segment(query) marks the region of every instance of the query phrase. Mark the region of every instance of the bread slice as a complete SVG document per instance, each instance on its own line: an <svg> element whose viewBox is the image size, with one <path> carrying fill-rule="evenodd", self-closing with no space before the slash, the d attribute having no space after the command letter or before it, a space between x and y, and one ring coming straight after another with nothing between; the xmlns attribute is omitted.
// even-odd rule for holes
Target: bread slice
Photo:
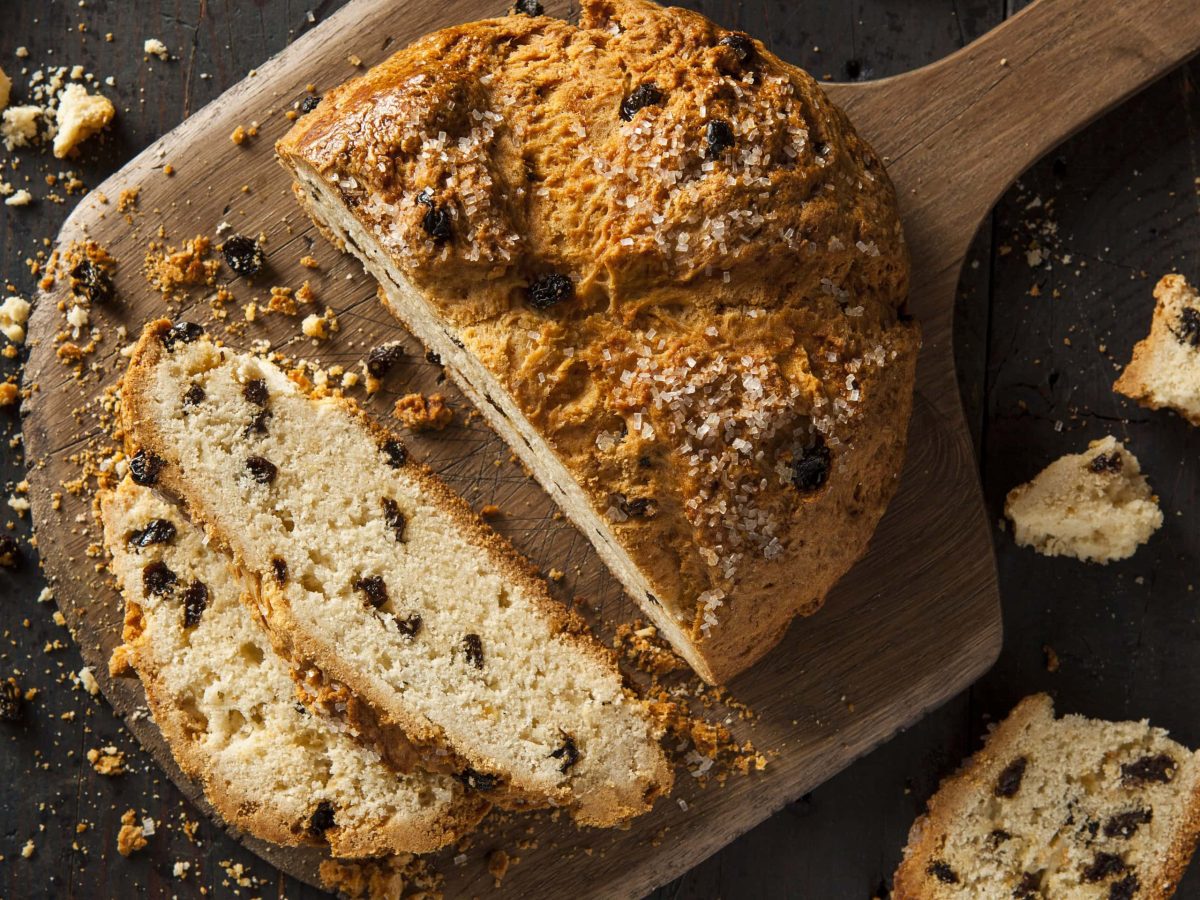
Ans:
<svg viewBox="0 0 1200 900"><path fill-rule="evenodd" d="M256 600L278 649L299 668L311 667L347 687L426 752L426 765L453 766L467 786L499 798L570 807L581 824L609 825L642 812L671 785L672 775L645 704L626 691L610 653L589 637L572 630L573 623L515 551L471 512L469 507L343 398L310 396L270 362L216 346L195 325L148 324L133 353L123 384L123 426L143 479L150 475L185 500L191 513L231 547L241 567L256 575Z"/></svg>
<svg viewBox="0 0 1200 900"><path fill-rule="evenodd" d="M723 683L770 651L795 616L816 612L833 584L860 557L897 483L904 450L920 331L905 313L909 267L892 187L880 161L811 78L744 34L727 32L693 12L638 0L583 0L578 26L551 17L515 15L452 27L430 35L328 94L276 146L304 207L325 232L360 259L382 287L386 305L445 365L447 371L563 510L662 634L704 679Z"/></svg>
<svg viewBox="0 0 1200 900"><path fill-rule="evenodd" d="M1049 465L1030 482L1012 489L1006 499L1005 514L1012 521L1016 542L1047 556L1067 556L1101 564L1130 557L1162 525L1163 515L1135 456L1111 435L1091 443L1084 453L1067 455Z"/></svg>
<svg viewBox="0 0 1200 900"><path fill-rule="evenodd" d="M1100 900L1155 900L1171 896L1192 855L1200 828L1200 757L1145 722L1110 723L1072 714L1056 720L1051 697L1041 694L1025 698L958 773L944 781L912 828L894 883L892 900L996 900L1000 898L1096 898Z"/></svg>
<svg viewBox="0 0 1200 900"><path fill-rule="evenodd" d="M1167 275L1160 280L1154 290L1156 303L1149 335L1135 346L1131 361L1113 386L1114 391L1125 395L1152 409L1172 408L1194 425L1200 425L1200 295L1181 275Z"/></svg>
<svg viewBox="0 0 1200 900"><path fill-rule="evenodd" d="M124 653L143 681L149 707L181 770L201 784L209 801L223 820L261 839L284 845L327 842L334 856L355 857L434 850L456 839L482 817L488 805L482 798L465 796L465 788L449 775L397 774L341 729L308 711L297 699L288 665L273 652L266 635L240 600L244 582L231 570L229 556L215 548L175 504L127 479L100 499L106 547L111 556L111 569L125 598Z"/></svg>

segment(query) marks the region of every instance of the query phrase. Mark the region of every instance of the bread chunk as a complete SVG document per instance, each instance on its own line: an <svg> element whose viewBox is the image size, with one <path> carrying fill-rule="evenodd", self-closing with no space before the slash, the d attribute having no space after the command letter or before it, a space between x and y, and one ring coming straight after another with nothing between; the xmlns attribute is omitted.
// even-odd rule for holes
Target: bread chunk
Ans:
<svg viewBox="0 0 1200 900"><path fill-rule="evenodd" d="M1070 714L1056 720L1051 697L1041 694L1025 698L958 773L944 781L912 828L894 883L893 900L978 900L1053 898L1112 900L1157 900L1171 896L1191 857L1200 827L1200 772L1197 755L1144 721L1112 723Z"/></svg>
<svg viewBox="0 0 1200 900"><path fill-rule="evenodd" d="M545 16L512 15L437 31L327 95L276 147L305 208L323 230L362 261L381 284L385 305L427 346L563 510L675 649L709 682L725 681L771 650L793 617L814 612L837 579L860 557L896 485L904 449L920 332L903 312L910 270L891 185L880 161L806 73L784 63L747 35L724 31L697 14L638 0L584 0L579 26Z"/></svg>
<svg viewBox="0 0 1200 900"><path fill-rule="evenodd" d="M1167 275L1160 280L1154 290L1156 303L1149 335L1135 346L1131 361L1113 386L1113 390L1137 401L1140 405L1154 409L1172 408L1194 425L1200 425L1200 294L1181 275Z"/></svg>
<svg viewBox="0 0 1200 900"><path fill-rule="evenodd" d="M115 109L110 100L99 94L89 94L83 85L71 83L62 91L57 109L57 129L53 143L53 153L56 158L63 159L77 146L104 128L114 117Z"/></svg>
<svg viewBox="0 0 1200 900"><path fill-rule="evenodd" d="M203 533L175 504L128 479L100 498L106 547L111 556L111 569L126 600L123 654L140 675L151 711L182 771L202 784L208 801L226 822L260 838L282 845L327 842L333 855L355 857L434 850L456 839L480 819L488 805L480 797L466 797L464 787L449 775L397 774L340 728L300 705L288 665L274 653L267 636L241 601L244 584L230 569L231 557L211 545Z"/></svg>
<svg viewBox="0 0 1200 900"><path fill-rule="evenodd" d="M427 470L407 459L405 449L343 398L311 397L270 362L216 346L193 325L159 322L148 325L134 351L123 385L123 419L134 477L152 478L183 498L191 513L231 547L239 565L255 576L255 602L279 650L298 667L314 666L326 677L342 684L426 752L425 765L453 768L470 790L510 801L567 806L582 824L609 825L645 811L671 785L672 775L646 707L625 689L610 653L590 638L571 633L567 616L521 558Z"/></svg>
<svg viewBox="0 0 1200 900"><path fill-rule="evenodd" d="M1101 564L1130 557L1163 523L1162 513L1135 456L1112 436L1091 442L1085 453L1068 455L1051 464L1028 483L1010 490L1004 512L1012 523L1016 542L1047 556L1067 556Z"/></svg>

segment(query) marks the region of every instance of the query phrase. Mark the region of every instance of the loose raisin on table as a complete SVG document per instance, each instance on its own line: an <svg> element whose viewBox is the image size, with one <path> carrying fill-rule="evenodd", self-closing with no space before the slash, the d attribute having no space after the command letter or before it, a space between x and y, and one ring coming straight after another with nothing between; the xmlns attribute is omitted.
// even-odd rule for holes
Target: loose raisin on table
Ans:
<svg viewBox="0 0 1200 900"><path fill-rule="evenodd" d="M286 561L278 557L274 557L271 562L273 578L280 587L286 584L288 577L288 567Z"/></svg>
<svg viewBox="0 0 1200 900"><path fill-rule="evenodd" d="M1123 457L1117 450L1107 454L1101 453L1094 457L1089 464L1091 471L1098 474L1109 473L1120 473L1123 463Z"/></svg>
<svg viewBox="0 0 1200 900"><path fill-rule="evenodd" d="M249 456L246 461L246 467L247 471L255 482L266 485L274 481L277 475L277 467L266 459L260 456Z"/></svg>
<svg viewBox="0 0 1200 900"><path fill-rule="evenodd" d="M720 46L728 47L737 58L739 62L744 63L751 60L755 54L755 48L753 42L749 36L743 33L735 32L727 35L718 42Z"/></svg>
<svg viewBox="0 0 1200 900"><path fill-rule="evenodd" d="M408 453L407 449L400 441L393 439L389 439L381 446L388 464L392 468L397 469L403 467L406 463L408 459Z"/></svg>
<svg viewBox="0 0 1200 900"><path fill-rule="evenodd" d="M516 0L512 8L513 14L521 14L533 17L543 15L543 7L539 0Z"/></svg>
<svg viewBox="0 0 1200 900"><path fill-rule="evenodd" d="M300 110L302 114L306 114L314 110L322 100L322 96L312 95L307 95L302 99L300 106Z"/></svg>
<svg viewBox="0 0 1200 900"><path fill-rule="evenodd" d="M431 239L437 244L443 243L451 239L453 235L453 228L451 215L447 207L439 205L431 205L422 216L422 228Z"/></svg>
<svg viewBox="0 0 1200 900"><path fill-rule="evenodd" d="M209 599L209 593L206 585L197 580L193 580L191 584L184 591L183 602L184 628L192 628L199 624L204 611L207 607Z"/></svg>
<svg viewBox="0 0 1200 900"><path fill-rule="evenodd" d="M112 281L105 271L91 261L85 259L73 267L70 272L71 286L72 293L87 300L91 303L103 303L113 298L114 290Z"/></svg>
<svg viewBox="0 0 1200 900"><path fill-rule="evenodd" d="M412 614L404 618L398 617L395 618L396 625L401 634L410 637L415 636L419 631L422 625L422 617L418 614Z"/></svg>
<svg viewBox="0 0 1200 900"><path fill-rule="evenodd" d="M827 481L831 463L831 453L821 436L817 435L815 442L810 446L796 452L790 465L792 484L800 491L806 493L820 489Z"/></svg>
<svg viewBox="0 0 1200 900"><path fill-rule="evenodd" d="M177 531L175 525L169 520L157 518L152 520L143 528L132 533L129 538L129 545L138 548L143 548L154 544L167 543L175 538Z"/></svg>
<svg viewBox="0 0 1200 900"><path fill-rule="evenodd" d="M1135 875L1131 874L1110 885L1108 896L1108 900L1133 900L1140 886L1139 880Z"/></svg>
<svg viewBox="0 0 1200 900"><path fill-rule="evenodd" d="M21 550L18 542L12 535L4 534L0 536L0 567L9 568L15 568L20 564L21 558Z"/></svg>
<svg viewBox="0 0 1200 900"><path fill-rule="evenodd" d="M206 399L206 393L202 387L197 384L193 384L184 395L183 400L184 409L197 406Z"/></svg>
<svg viewBox="0 0 1200 900"><path fill-rule="evenodd" d="M0 683L0 720L11 722L19 721L23 716L23 693L17 681L10 677Z"/></svg>
<svg viewBox="0 0 1200 900"><path fill-rule="evenodd" d="M1100 851L1082 873L1083 880L1087 882L1095 882L1103 880L1120 873L1126 869L1126 865L1122 858L1118 855Z"/></svg>
<svg viewBox="0 0 1200 900"><path fill-rule="evenodd" d="M262 249L256 239L240 234L235 234L226 239L221 248L226 263L237 275L245 277L253 277L261 271L264 263L264 257Z"/></svg>
<svg viewBox="0 0 1200 900"><path fill-rule="evenodd" d="M563 738L564 742L562 746L551 752L550 757L556 759L562 760L559 771L565 773L578 762L580 755L573 737L564 733Z"/></svg>
<svg viewBox="0 0 1200 900"><path fill-rule="evenodd" d="M619 107L619 117L625 121L631 121L638 111L649 106L660 106L664 97L663 93L652 81L640 85L622 100Z"/></svg>
<svg viewBox="0 0 1200 900"><path fill-rule="evenodd" d="M368 354L366 360L367 372L373 377L379 379L384 377L404 355L403 346L398 342L393 342L373 348Z"/></svg>
<svg viewBox="0 0 1200 900"><path fill-rule="evenodd" d="M243 386L243 396L249 403L262 408L266 408L269 398L269 392L265 380L261 379L251 379Z"/></svg>
<svg viewBox="0 0 1200 900"><path fill-rule="evenodd" d="M180 344L189 344L200 338L204 333L203 327L195 323L183 321L174 324L162 334L161 341L168 352L172 352Z"/></svg>
<svg viewBox="0 0 1200 900"><path fill-rule="evenodd" d="M390 498L384 497L382 503L386 525L393 531L398 542L404 542L407 522L406 518L396 502Z"/></svg>
<svg viewBox="0 0 1200 900"><path fill-rule="evenodd" d="M143 486L152 486L156 484L163 468L165 467L165 460L153 453L140 448L129 461L129 472L134 482Z"/></svg>
<svg viewBox="0 0 1200 900"><path fill-rule="evenodd" d="M1200 348L1200 310L1192 307L1185 307L1181 312L1177 327L1173 331L1179 342Z"/></svg>
<svg viewBox="0 0 1200 900"><path fill-rule="evenodd" d="M477 669L482 669L484 662L484 655L482 642L480 636L474 633L471 633L464 636L463 643L466 661Z"/></svg>
<svg viewBox="0 0 1200 900"><path fill-rule="evenodd" d="M457 775L458 780L469 790L481 792L489 792L495 790L500 782L499 776L479 772L473 768L467 767Z"/></svg>
<svg viewBox="0 0 1200 900"><path fill-rule="evenodd" d="M735 140L733 130L727 121L720 119L711 119L706 122L704 132L704 139L705 143L704 152L705 157L709 159L715 159L734 145Z"/></svg>
<svg viewBox="0 0 1200 900"><path fill-rule="evenodd" d="M1026 757L1022 756L1013 760L999 775L994 790L994 796L1004 798L1011 798L1019 791L1028 762Z"/></svg>
<svg viewBox="0 0 1200 900"><path fill-rule="evenodd" d="M939 860L935 860L929 866L927 872L942 882L948 884L955 884L959 883L959 879L957 875L945 861Z"/></svg>
<svg viewBox="0 0 1200 900"><path fill-rule="evenodd" d="M335 810L333 804L327 800L321 800L311 814L308 826L309 833L314 836L323 836L325 832L335 826Z"/></svg>
<svg viewBox="0 0 1200 900"><path fill-rule="evenodd" d="M365 576L355 580L353 584L354 588L363 592L370 606L377 609L388 602L388 593L384 579L380 576Z"/></svg>
<svg viewBox="0 0 1200 900"><path fill-rule="evenodd" d="M177 583L177 576L163 561L154 561L143 568L143 584L146 595L154 594L161 596L166 596L172 593Z"/></svg>
<svg viewBox="0 0 1200 900"><path fill-rule="evenodd" d="M1137 809L1114 815L1104 824L1104 835L1111 838L1115 837L1130 838L1137 831L1139 826L1151 822L1153 813L1148 809Z"/></svg>
<svg viewBox="0 0 1200 900"><path fill-rule="evenodd" d="M540 311L546 310L560 302L571 299L574 295L575 289L574 283L569 276L559 273L550 273L535 278L530 284L527 290L527 298L530 306Z"/></svg>

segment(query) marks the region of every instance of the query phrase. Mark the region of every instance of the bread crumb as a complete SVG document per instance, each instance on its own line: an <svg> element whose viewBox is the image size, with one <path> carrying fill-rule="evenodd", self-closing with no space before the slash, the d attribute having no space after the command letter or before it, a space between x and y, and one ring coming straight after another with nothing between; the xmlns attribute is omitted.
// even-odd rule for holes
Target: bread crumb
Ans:
<svg viewBox="0 0 1200 900"><path fill-rule="evenodd" d="M320 266L318 262L312 255L305 255L299 261L299 263L302 267L310 269L316 269Z"/></svg>
<svg viewBox="0 0 1200 900"><path fill-rule="evenodd" d="M302 331L308 337L320 340L324 340L340 329L340 324L333 310L327 308L323 315L309 314L302 322Z"/></svg>
<svg viewBox="0 0 1200 900"><path fill-rule="evenodd" d="M360 67L364 64L361 58L355 54L350 54L347 58L347 60L352 66L356 67Z"/></svg>
<svg viewBox="0 0 1200 900"><path fill-rule="evenodd" d="M140 192L140 187L125 189L120 192L118 200L118 212L124 213L136 209Z"/></svg>
<svg viewBox="0 0 1200 900"><path fill-rule="evenodd" d="M124 677L133 675L134 671L130 659L130 652L129 647L125 644L121 644L114 648L109 660L109 673L111 677Z"/></svg>
<svg viewBox="0 0 1200 900"><path fill-rule="evenodd" d="M144 830L141 825L136 824L136 812L132 809L128 809L121 817L122 824L117 837L117 849L122 856L127 857L147 846L148 842L144 834Z"/></svg>
<svg viewBox="0 0 1200 900"><path fill-rule="evenodd" d="M32 195L28 190L22 189L17 191L5 199L5 205L12 207L20 207L29 205L34 200Z"/></svg>
<svg viewBox="0 0 1200 900"><path fill-rule="evenodd" d="M494 881L494 886L499 889L512 861L505 850L501 849L495 849L488 854L487 859L487 868Z"/></svg>
<svg viewBox="0 0 1200 900"><path fill-rule="evenodd" d="M1047 672L1054 673L1058 671L1060 667L1060 662L1058 654L1052 646L1046 644L1042 647L1045 659L1045 667Z"/></svg>
<svg viewBox="0 0 1200 900"><path fill-rule="evenodd" d="M99 694L100 690L99 685L90 667L85 666L79 670L78 675L80 681L86 691L93 696Z"/></svg>
<svg viewBox="0 0 1200 900"><path fill-rule="evenodd" d="M0 117L0 137L3 141L5 149L9 151L29 145L37 138L39 124L43 111L41 107L33 105L23 105L5 109Z"/></svg>
<svg viewBox="0 0 1200 900"><path fill-rule="evenodd" d="M230 136L231 142L239 146L245 143L247 139L247 134L245 129L242 125L238 125L233 131Z"/></svg>
<svg viewBox="0 0 1200 900"><path fill-rule="evenodd" d="M480 509L480 516L484 518L494 518L501 515L501 510L499 506L495 504L488 504Z"/></svg>
<svg viewBox="0 0 1200 900"><path fill-rule="evenodd" d="M114 746L88 749L87 758L97 773L103 776L115 776L125 773L125 754Z"/></svg>
<svg viewBox="0 0 1200 900"><path fill-rule="evenodd" d="M201 284L212 285L219 269L219 262L209 258L211 240L203 235L197 235L177 249L157 243L152 243L144 260L144 273L147 281L166 297L174 295L180 287Z"/></svg>
<svg viewBox="0 0 1200 900"><path fill-rule="evenodd" d="M11 88L11 80L6 74L2 68L0 68L0 111L7 107L10 96Z"/></svg>
<svg viewBox="0 0 1200 900"><path fill-rule="evenodd" d="M144 52L148 58L150 56L155 56L164 61L169 60L169 51L165 44L160 40L156 38L150 38L145 40L143 47Z"/></svg>
<svg viewBox="0 0 1200 900"><path fill-rule="evenodd" d="M57 130L53 143L53 153L56 158L62 159L83 142L104 128L115 117L115 108L107 98L99 94L89 94L84 86L79 84L69 84L61 93L57 110Z"/></svg>
<svg viewBox="0 0 1200 900"><path fill-rule="evenodd" d="M434 394L427 397L420 393L411 393L397 400L394 406L393 415L407 427L415 431L433 430L438 431L443 430L453 419L453 410L445 402L445 398L439 394Z"/></svg>
<svg viewBox="0 0 1200 900"><path fill-rule="evenodd" d="M16 405L20 399L20 389L15 383L9 382L0 383L0 407L6 407Z"/></svg>
<svg viewBox="0 0 1200 900"><path fill-rule="evenodd" d="M23 858L28 859L32 857L36 851L36 847L33 839L29 839L22 848L21 855Z"/></svg>

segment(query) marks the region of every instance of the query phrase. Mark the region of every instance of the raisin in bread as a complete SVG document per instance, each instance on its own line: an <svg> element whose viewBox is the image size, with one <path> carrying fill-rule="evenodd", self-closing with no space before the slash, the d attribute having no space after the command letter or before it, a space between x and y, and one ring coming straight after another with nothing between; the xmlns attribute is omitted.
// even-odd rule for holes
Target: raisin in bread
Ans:
<svg viewBox="0 0 1200 900"><path fill-rule="evenodd" d="M815 612L833 583L860 557L897 483L904 449L920 332L903 313L909 269L892 187L880 161L806 73L786 64L744 34L726 32L695 13L637 0L583 0L581 24L516 14L435 32L326 96L276 147L303 205L327 234L354 253L380 282L388 308L429 348L585 536L666 638L707 681L723 681L748 667L778 642L792 617Z"/></svg>
<svg viewBox="0 0 1200 900"><path fill-rule="evenodd" d="M1156 303L1149 335L1135 346L1132 359L1113 386L1114 390L1149 408L1172 408L1194 425L1200 425L1200 295L1181 275L1167 275L1160 280L1154 290Z"/></svg>
<svg viewBox="0 0 1200 900"><path fill-rule="evenodd" d="M1100 900L1152 900L1169 897L1186 868L1200 829L1200 758L1145 722L1110 723L1071 714L1056 720L1049 695L1029 696L990 734L984 747L956 774L944 781L913 828L893 885L893 900L956 900L1006 898L1096 898Z"/></svg>
<svg viewBox="0 0 1200 900"><path fill-rule="evenodd" d="M256 602L278 649L299 668L312 668L348 688L424 750L427 766L454 767L467 787L507 800L570 807L581 824L609 825L644 812L673 779L646 706L626 690L610 653L579 630L515 551L471 512L469 507L345 399L310 396L270 362L219 347L187 322L173 327L165 320L146 326L122 383L123 423L135 477L155 480L184 499L190 512L231 548L239 564L256 577Z"/></svg>
<svg viewBox="0 0 1200 900"><path fill-rule="evenodd" d="M230 557L210 545L202 531L175 506L151 490L127 480L100 498L104 535L113 573L125 598L124 654L142 679L149 707L182 771L202 784L209 802L225 821L264 840L286 845L327 841L333 855L357 857L403 852L426 852L450 843L476 823L486 810L486 800L465 796L463 786L449 775L397 774L343 731L298 704L291 674L241 600L243 582L230 568Z"/></svg>
<svg viewBox="0 0 1200 900"><path fill-rule="evenodd" d="M1012 522L1016 542L1047 556L1067 556L1101 564L1130 557L1163 524L1163 515L1135 456L1111 435L1091 443L1084 453L1067 455L1049 465L1030 482L1012 489L1007 496L1004 513Z"/></svg>

